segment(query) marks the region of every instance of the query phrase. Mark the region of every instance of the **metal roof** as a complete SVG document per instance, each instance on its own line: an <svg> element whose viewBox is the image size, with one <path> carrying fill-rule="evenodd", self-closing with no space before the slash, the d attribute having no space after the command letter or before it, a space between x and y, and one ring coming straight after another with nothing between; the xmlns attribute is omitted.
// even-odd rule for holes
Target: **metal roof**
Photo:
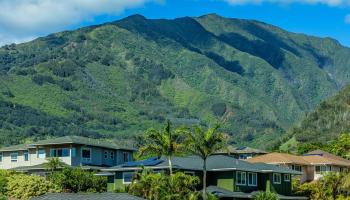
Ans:
<svg viewBox="0 0 350 200"><path fill-rule="evenodd" d="M281 173L300 174L302 173L289 169L289 168L265 164L261 163L255 164L244 161L225 155L211 155L207 160L207 171L232 171L236 170L258 172L265 173L274 172ZM176 169L202 171L203 164L203 160L198 156L188 156L186 157L173 157L172 160L173 168ZM118 171L139 170L144 166L140 164L139 166L125 167L128 165L120 165L113 167L102 169L102 171ZM143 167L147 168L160 169L164 169L168 168L168 162L167 158L163 157L159 159L160 163L152 166L145 166Z"/></svg>
<svg viewBox="0 0 350 200"><path fill-rule="evenodd" d="M30 148L35 148L38 146L56 145L63 144L78 144L82 145L99 147L113 149L121 149L133 151L137 150L133 148L128 148L122 147L118 145L113 142L103 141L98 139L94 139L85 137L77 136L65 136L63 137L54 138L50 139L42 140L29 144L25 144L17 145L6 147L1 148L0 151L11 151L26 150Z"/></svg>

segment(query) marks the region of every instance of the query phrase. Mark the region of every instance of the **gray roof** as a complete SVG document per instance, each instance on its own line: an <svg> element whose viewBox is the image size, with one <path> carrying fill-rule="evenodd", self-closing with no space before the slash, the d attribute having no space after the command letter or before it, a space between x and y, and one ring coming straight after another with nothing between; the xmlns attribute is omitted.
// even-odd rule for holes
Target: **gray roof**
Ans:
<svg viewBox="0 0 350 200"><path fill-rule="evenodd" d="M42 196L36 197L31 198L31 200L143 200L143 198L136 197L125 193L50 193Z"/></svg>
<svg viewBox="0 0 350 200"><path fill-rule="evenodd" d="M225 155L211 155L207 160L207 171L231 171L236 170L258 172L266 173L271 172L284 173L297 174L301 174L301 173L290 169L285 167L278 166L259 163L258 164L254 164ZM176 169L188 170L201 171L203 166L203 160L198 156L189 156L185 157L173 157L172 160L173 168ZM125 167L125 163L111 168L102 169L102 171L118 171L139 170L143 166ZM162 157L160 163L152 166L144 166L147 168L168 168L168 161L166 157Z"/></svg>
<svg viewBox="0 0 350 200"><path fill-rule="evenodd" d="M99 147L113 149L121 149L133 151L137 150L133 148L129 148L121 147L113 142L102 141L102 140L78 136L64 136L64 137L42 140L29 144L16 145L2 148L1 147L0 151L7 151L22 150L26 150L29 148L34 148L38 146L54 145L61 144L78 144L82 145Z"/></svg>
<svg viewBox="0 0 350 200"><path fill-rule="evenodd" d="M21 167L12 168L11 170L19 172L25 172L39 170L46 170L47 168L46 163L42 163L42 164L27 166L19 166ZM80 168L84 170L90 170L99 171L101 169L105 168L105 167L89 165L77 166L71 166L67 164L63 164L65 165L60 168L68 167L69 168Z"/></svg>
<svg viewBox="0 0 350 200"><path fill-rule="evenodd" d="M221 188L214 186L210 186L206 188L208 192L211 193L220 198L232 198L249 199L253 199L254 197L258 192L255 191L250 193L238 192L234 192ZM288 196L277 194L278 198L282 200L305 200L309 199L307 197L295 196Z"/></svg>
<svg viewBox="0 0 350 200"><path fill-rule="evenodd" d="M267 152L262 150L249 147L244 146L240 147L235 147L230 145L226 150L222 150L216 153L219 154L224 154L228 153L233 154L267 154Z"/></svg>

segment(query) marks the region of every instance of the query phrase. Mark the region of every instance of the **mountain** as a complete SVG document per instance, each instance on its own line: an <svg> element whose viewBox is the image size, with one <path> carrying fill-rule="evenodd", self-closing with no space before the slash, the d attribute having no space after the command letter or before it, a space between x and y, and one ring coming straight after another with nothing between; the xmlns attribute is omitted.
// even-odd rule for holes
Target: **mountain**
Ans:
<svg viewBox="0 0 350 200"><path fill-rule="evenodd" d="M316 107L315 111L308 113L305 117L301 122L294 126L292 126L288 132L288 135L290 139L283 144L284 149L288 148L287 146L289 145L289 149L294 148L297 143L304 144L310 143L311 144L327 144L327 143L337 139L341 133L349 133L350 129L350 85L348 85L335 96L326 100Z"/></svg>
<svg viewBox="0 0 350 200"><path fill-rule="evenodd" d="M342 46L335 40L328 38L320 38L288 32L277 27L256 21L226 18L213 14L199 17L186 17L169 20L165 19L148 19L138 14L110 23L52 34L23 44L3 46L0 50L0 140L3 144L17 143L20 141L51 136L58 136L70 134L121 139L133 137L142 134L148 127L159 127L167 118L177 123L210 125L223 120L222 130L232 136L232 143L243 144L264 148L284 132L325 99L335 94L350 81L350 49Z"/></svg>

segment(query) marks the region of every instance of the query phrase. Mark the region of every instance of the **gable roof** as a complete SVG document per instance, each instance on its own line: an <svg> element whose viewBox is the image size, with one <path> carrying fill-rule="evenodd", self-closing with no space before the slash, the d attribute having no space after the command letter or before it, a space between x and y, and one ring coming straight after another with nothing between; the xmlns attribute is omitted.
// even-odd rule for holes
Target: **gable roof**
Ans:
<svg viewBox="0 0 350 200"><path fill-rule="evenodd" d="M284 153L272 153L263 155L248 159L247 161L251 163L258 163L279 164L287 164L308 165L330 165L343 166L350 167L350 161L320 150L316 151L314 151L309 153L302 156L298 156Z"/></svg>
<svg viewBox="0 0 350 200"><path fill-rule="evenodd" d="M274 152L275 153L271 153L259 156L254 157L247 160L248 162L253 163L259 163L278 164L292 164L305 165L309 165L309 162L308 162L302 158L302 157L284 153L280 153Z"/></svg>
<svg viewBox="0 0 350 200"><path fill-rule="evenodd" d="M243 146L239 147L235 147L230 145L230 146L227 147L226 151L224 150L222 150L216 153L217 154L224 154L228 153L233 154L265 154L268 152L259 149L255 149L250 147Z"/></svg>
<svg viewBox="0 0 350 200"><path fill-rule="evenodd" d="M234 158L230 156L224 155L211 155L207 160L207 171L232 171L236 170L258 172L264 173L271 172L284 173L299 174L301 173L284 167L269 165L261 163L257 164L254 164ZM189 156L185 157L173 157L172 160L173 169L188 170L198 171L202 171L203 167L203 160L198 156ZM128 163L104 169L101 171L126 171L141 170L143 166L146 168L157 169L167 169L169 165L168 164L168 158L162 157L158 160L161 162L150 165L143 165L142 166L142 162L138 163L137 165L133 166L128 165Z"/></svg>
<svg viewBox="0 0 350 200"><path fill-rule="evenodd" d="M121 147L113 142L108 142L90 138L78 136L65 136L63 137L54 138L50 139L42 140L29 144L16 145L2 148L1 147L0 151L7 151L22 150L26 150L30 148L35 148L38 146L54 145L65 144L78 144L82 145L99 147L111 149L121 149L135 151L135 149L131 148L129 148Z"/></svg>
<svg viewBox="0 0 350 200"><path fill-rule="evenodd" d="M350 160L345 159L341 157L331 154L322 150L315 150L303 155L303 158L312 164L328 164L342 166L346 166L350 167Z"/></svg>

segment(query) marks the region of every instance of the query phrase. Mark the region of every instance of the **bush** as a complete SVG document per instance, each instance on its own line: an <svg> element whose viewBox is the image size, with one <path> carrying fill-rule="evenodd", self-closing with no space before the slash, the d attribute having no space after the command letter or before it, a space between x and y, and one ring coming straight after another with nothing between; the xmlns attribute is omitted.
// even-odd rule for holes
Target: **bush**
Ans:
<svg viewBox="0 0 350 200"><path fill-rule="evenodd" d="M143 171L143 172L136 175L135 180L129 187L129 193L141 197L148 199L170 199L169 197L174 200L191 199L198 199L200 193L194 189L199 183L199 177L187 175L179 172L170 176L168 176L162 173L153 173L147 170Z"/></svg>
<svg viewBox="0 0 350 200"><path fill-rule="evenodd" d="M259 192L255 195L254 196L254 200L279 200L278 196L277 195L277 194L270 192Z"/></svg>
<svg viewBox="0 0 350 200"><path fill-rule="evenodd" d="M50 180L57 185L63 190L66 192L105 192L107 188L107 181L106 177L95 176L93 172L85 171L79 168L73 168L75 169L68 168L64 168L62 171L53 173L53 174L49 176L49 180Z"/></svg>
<svg viewBox="0 0 350 200"><path fill-rule="evenodd" d="M8 177L7 188L7 194L9 197L18 199L25 200L29 199L35 196L39 196L49 192L60 192L60 190L58 186L47 180L39 176L30 176L22 174L15 174Z"/></svg>

